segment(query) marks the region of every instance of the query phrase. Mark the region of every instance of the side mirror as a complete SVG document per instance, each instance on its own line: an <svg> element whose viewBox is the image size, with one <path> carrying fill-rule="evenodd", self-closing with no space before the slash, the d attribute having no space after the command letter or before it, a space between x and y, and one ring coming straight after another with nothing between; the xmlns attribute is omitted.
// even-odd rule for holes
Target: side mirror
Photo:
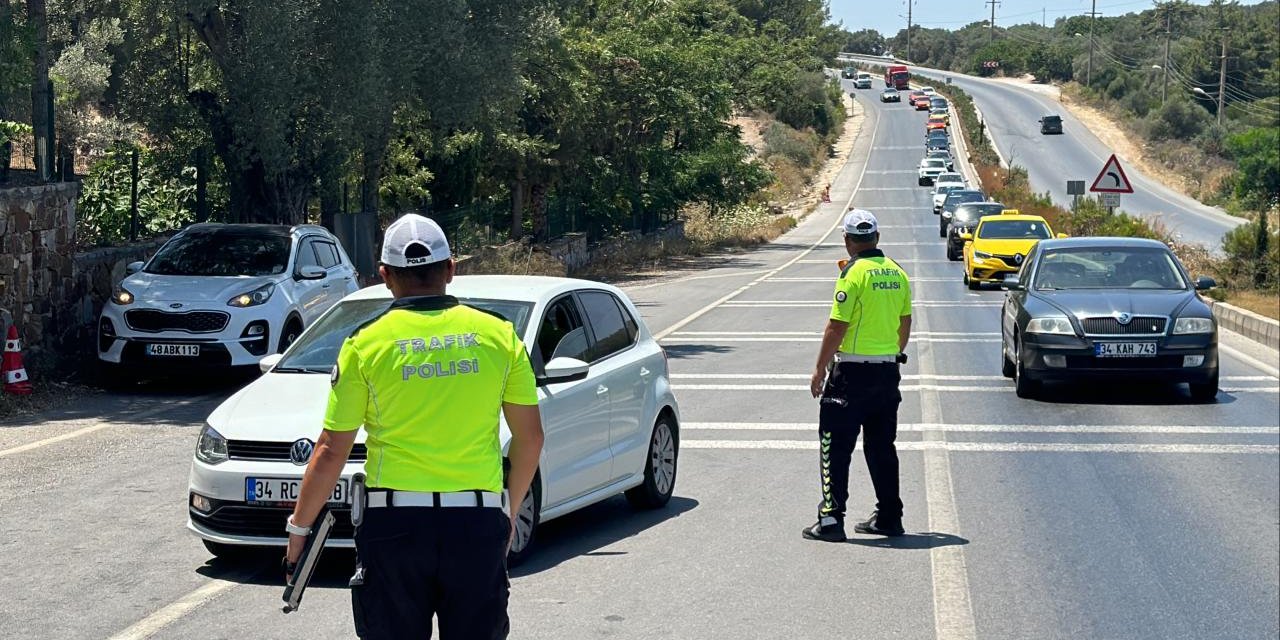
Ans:
<svg viewBox="0 0 1280 640"><path fill-rule="evenodd" d="M136 273L142 270L145 265L145 261L137 261L129 263L126 267L126 275L131 275Z"/></svg>
<svg viewBox="0 0 1280 640"><path fill-rule="evenodd" d="M585 362L574 358L558 357L552 359L545 367L545 374L539 377L537 381L540 386L544 385L574 382L585 379L589 370L589 365Z"/></svg>
<svg viewBox="0 0 1280 640"><path fill-rule="evenodd" d="M1062 239L1070 237L1068 236L1070 235L1063 233L1058 233L1057 236L1058 239Z"/></svg>
<svg viewBox="0 0 1280 640"><path fill-rule="evenodd" d="M1020 284L1018 275L1014 274L1006 274L1001 282L1000 288L1011 291L1021 291L1024 287Z"/></svg>
<svg viewBox="0 0 1280 640"><path fill-rule="evenodd" d="M324 279L327 275L327 271L319 266L310 265L312 266L305 266L299 269L297 277L298 280L317 280Z"/></svg>
<svg viewBox="0 0 1280 640"><path fill-rule="evenodd" d="M259 360L259 368L262 373L267 373L279 363L282 359L284 355L277 353L266 355L266 356Z"/></svg>
<svg viewBox="0 0 1280 640"><path fill-rule="evenodd" d="M1212 278L1204 276L1199 276L1195 282L1195 289L1199 291L1206 291L1216 287L1216 281Z"/></svg>
<svg viewBox="0 0 1280 640"><path fill-rule="evenodd" d="M968 242L973 240L973 234L969 232L965 233L961 233L958 237L962 241Z"/></svg>

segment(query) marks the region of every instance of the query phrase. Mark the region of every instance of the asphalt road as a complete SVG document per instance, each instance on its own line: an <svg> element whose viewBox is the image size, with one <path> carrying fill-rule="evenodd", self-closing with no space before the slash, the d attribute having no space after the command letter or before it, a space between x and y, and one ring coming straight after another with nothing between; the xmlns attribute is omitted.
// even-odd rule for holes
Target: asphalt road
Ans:
<svg viewBox="0 0 1280 640"><path fill-rule="evenodd" d="M1049 96L1014 84L924 67L908 66L913 73L942 80L950 78L953 84L971 95L981 113L998 151L1006 162L1027 168L1031 183L1037 192L1049 192L1054 202L1068 207L1073 199L1067 193L1067 180L1085 180L1087 189L1112 153L1087 127ZM1245 221L1169 189L1128 163L1123 168L1136 193L1122 195L1121 210L1162 224L1183 241L1218 249L1223 235ZM1047 136L1039 133L1039 118L1047 114L1059 114L1064 120L1064 134Z"/></svg>
<svg viewBox="0 0 1280 640"><path fill-rule="evenodd" d="M915 186L923 116L898 105L883 106L861 97L870 117L828 204L778 242L660 282L635 281L626 287L667 347L684 419L676 496L665 510L638 513L616 498L546 525L536 556L512 573L513 639L930 638L1276 638L1280 616L1280 408L1275 357L1228 335L1222 360L1224 388L1215 405L1192 405L1184 389L1132 385L1060 387L1049 401L1019 400L999 373L998 291L970 292L961 285L958 264L946 262L924 188ZM204 384L172 382L127 396L92 396L41 420L0 426L0 636L18 638L351 638L347 555L332 553L300 613L281 615L274 557L255 565L215 562L184 528L186 475L199 425L229 384L200 399ZM859 535L843 546L802 540L798 531L813 521L818 502L816 405L805 389L842 251L834 225L849 201L879 214L886 250L913 275L916 321L900 414L900 459L908 536L892 541ZM853 517L870 510L873 501L864 466L856 455L850 484Z"/></svg>

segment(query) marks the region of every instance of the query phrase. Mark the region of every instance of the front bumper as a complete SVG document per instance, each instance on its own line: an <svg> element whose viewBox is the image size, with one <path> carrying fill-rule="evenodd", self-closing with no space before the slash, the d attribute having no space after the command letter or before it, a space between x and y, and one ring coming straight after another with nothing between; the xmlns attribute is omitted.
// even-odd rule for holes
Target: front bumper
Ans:
<svg viewBox="0 0 1280 640"><path fill-rule="evenodd" d="M282 328L277 321L271 321L269 308L228 311L193 309L193 313L224 312L229 316L225 326L221 330L210 332L193 332L178 330L140 331L132 328L124 315L130 310L156 309L137 304L126 307L107 303L99 319L97 329L98 358L105 362L147 368L217 368L256 365L261 358L275 350ZM184 345L199 345L199 356L153 356L146 353L149 344ZM250 336L251 327L258 327L257 332Z"/></svg>
<svg viewBox="0 0 1280 640"><path fill-rule="evenodd" d="M1020 272L1020 266L1011 266L1001 260L996 258L982 259L972 258L970 264L966 265L971 281L998 283L1003 282L1005 274L1016 274Z"/></svg>
<svg viewBox="0 0 1280 640"><path fill-rule="evenodd" d="M306 467L286 462L251 461L232 459L213 466L193 459L189 480L187 529L202 539L228 545L284 547L288 539L284 532L285 522L293 510L293 503L254 505L245 500L246 477L301 478ZM331 505L330 510L336 516L328 547L352 547L354 531L350 519L350 508L344 505ZM363 470L363 462L350 462L344 467L341 477L349 483L352 475ZM194 493L209 499L212 508L206 512L196 509L192 503Z"/></svg>
<svg viewBox="0 0 1280 640"><path fill-rule="evenodd" d="M1208 383L1217 377L1219 364L1216 335L1205 334L1161 337L1157 341L1157 356L1122 358L1096 356L1094 344L1102 342L1150 341L1133 338L1099 338L1056 335L1024 334L1019 355L1025 371L1032 373L1036 379L1061 381L1084 378L1124 378L1152 382L1185 383ZM1186 358L1190 357L1204 357L1200 364L1186 367Z"/></svg>

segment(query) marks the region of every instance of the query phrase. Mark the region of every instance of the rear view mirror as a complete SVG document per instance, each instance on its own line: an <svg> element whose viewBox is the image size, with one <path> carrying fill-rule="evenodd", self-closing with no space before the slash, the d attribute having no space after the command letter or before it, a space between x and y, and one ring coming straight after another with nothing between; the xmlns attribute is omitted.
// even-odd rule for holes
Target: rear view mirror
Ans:
<svg viewBox="0 0 1280 640"><path fill-rule="evenodd" d="M1070 235L1063 233L1058 233L1057 236L1058 239L1062 239L1070 237L1068 236Z"/></svg>
<svg viewBox="0 0 1280 640"><path fill-rule="evenodd" d="M1199 276L1195 282L1195 289L1199 291L1204 291L1212 289L1216 286L1216 281L1212 278L1204 276Z"/></svg>
<svg viewBox="0 0 1280 640"><path fill-rule="evenodd" d="M538 378L539 385L559 384L579 381L585 379L589 371L589 365L585 362L574 358L564 357L556 357L546 364L544 375Z"/></svg>
<svg viewBox="0 0 1280 640"><path fill-rule="evenodd" d="M1019 291L1023 289L1023 287L1020 283L1018 274L1006 274L1000 284L1002 289L1013 291Z"/></svg>
<svg viewBox="0 0 1280 640"><path fill-rule="evenodd" d="M266 356L259 360L259 368L262 373L267 373L283 359L283 354L275 353Z"/></svg>
<svg viewBox="0 0 1280 640"><path fill-rule="evenodd" d="M136 273L142 270L145 265L145 262L141 261L130 262L126 267L126 274L131 275Z"/></svg>

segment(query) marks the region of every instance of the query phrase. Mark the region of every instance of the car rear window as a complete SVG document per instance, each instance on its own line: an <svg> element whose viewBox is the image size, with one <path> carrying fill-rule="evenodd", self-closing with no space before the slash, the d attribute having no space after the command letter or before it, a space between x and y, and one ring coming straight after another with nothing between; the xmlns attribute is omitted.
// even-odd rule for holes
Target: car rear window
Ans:
<svg viewBox="0 0 1280 640"><path fill-rule="evenodd" d="M361 326L385 312L393 300L388 298L348 300L337 304L291 345L277 369L311 373L330 373L336 361L338 352L344 340ZM512 322L518 334L523 337L533 304L520 301L460 298L461 303L493 313Z"/></svg>
<svg viewBox="0 0 1280 640"><path fill-rule="evenodd" d="M955 213L955 217L962 220L975 220L984 216L991 215L999 215L1004 208L1003 204L994 203L990 204L963 204L957 207Z"/></svg>
<svg viewBox="0 0 1280 640"><path fill-rule="evenodd" d="M1052 115L1043 117L1043 122L1047 124L1056 124L1061 122L1060 116Z"/></svg>
<svg viewBox="0 0 1280 640"><path fill-rule="evenodd" d="M234 229L190 229L174 237L164 244L143 270L147 273L178 276L263 276L281 274L287 269L292 241L291 236L264 231L260 232Z"/></svg>

